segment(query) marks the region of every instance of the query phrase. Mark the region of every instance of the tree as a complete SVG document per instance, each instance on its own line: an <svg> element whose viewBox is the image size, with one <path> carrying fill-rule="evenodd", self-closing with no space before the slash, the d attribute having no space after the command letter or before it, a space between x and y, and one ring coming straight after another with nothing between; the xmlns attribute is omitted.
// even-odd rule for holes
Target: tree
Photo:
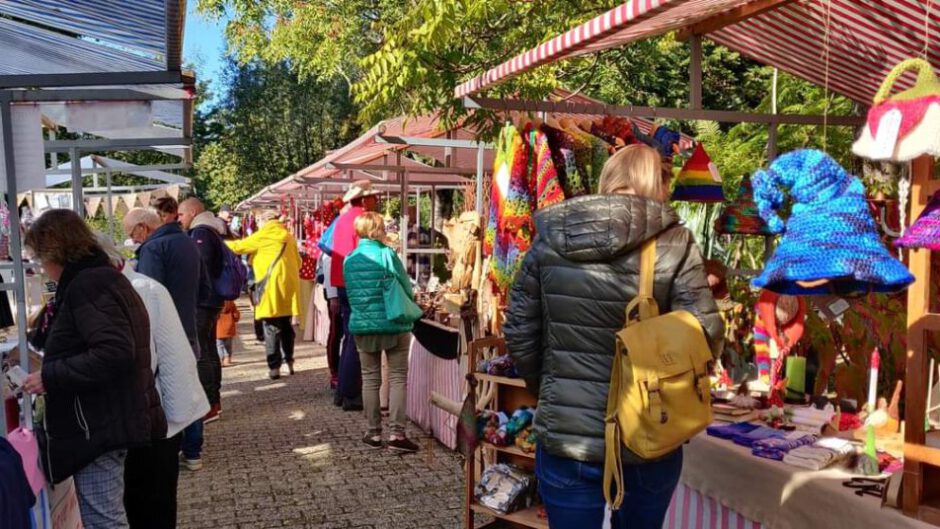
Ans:
<svg viewBox="0 0 940 529"><path fill-rule="evenodd" d="M330 150L343 145L355 137L359 130L355 120L355 108L341 79L300 78L286 63L270 64L260 60L241 65L229 57L223 77L223 91L217 106L197 115L195 143L197 147L195 181L197 192L215 208L223 202L234 205L263 187L275 182L320 159Z"/></svg>

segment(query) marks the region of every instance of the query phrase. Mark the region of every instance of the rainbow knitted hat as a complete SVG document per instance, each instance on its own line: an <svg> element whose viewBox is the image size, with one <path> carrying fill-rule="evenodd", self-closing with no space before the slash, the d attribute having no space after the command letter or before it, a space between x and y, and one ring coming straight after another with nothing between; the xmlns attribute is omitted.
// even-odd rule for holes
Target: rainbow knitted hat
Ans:
<svg viewBox="0 0 940 529"><path fill-rule="evenodd" d="M940 250L940 190L933 196L920 216L901 237L894 244L899 247L913 249L927 249L932 251L936 251Z"/></svg>
<svg viewBox="0 0 940 529"><path fill-rule="evenodd" d="M672 196L672 200L677 201L706 202L723 202L725 198L723 192L721 179L717 169L706 152L701 143L697 143L692 155L683 167L678 176Z"/></svg>
<svg viewBox="0 0 940 529"><path fill-rule="evenodd" d="M787 153L773 162L768 170L757 172L754 177L755 200L760 214L774 233L785 232L779 245L761 275L752 281L753 286L784 294L832 294L845 295L857 293L902 291L915 280L906 267L891 255L881 241L873 218L869 211L862 182L856 177L849 174L833 159L821 151L805 149ZM784 189L793 202L791 214L786 223L776 213L785 203Z"/></svg>
<svg viewBox="0 0 940 529"><path fill-rule="evenodd" d="M724 205L720 215L715 224L716 232L723 234L768 235L773 234L767 224L760 216L753 195L753 190L750 177L745 176L740 184L736 199L732 202Z"/></svg>

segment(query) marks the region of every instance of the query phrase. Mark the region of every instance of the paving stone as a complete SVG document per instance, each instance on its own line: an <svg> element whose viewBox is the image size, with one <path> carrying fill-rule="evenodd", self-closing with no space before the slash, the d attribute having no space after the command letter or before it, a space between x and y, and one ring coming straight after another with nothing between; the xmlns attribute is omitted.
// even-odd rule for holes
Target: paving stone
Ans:
<svg viewBox="0 0 940 529"><path fill-rule="evenodd" d="M345 412L332 405L324 348L308 342L297 342L295 376L284 376L276 382L268 379L263 347L254 341L249 311L242 304L243 316L235 346L235 366L223 369L223 419L206 426L206 443L203 454L204 469L198 472L180 471L178 529L387 529L442 527L450 529L462 528L463 472L459 456L436 442L428 443L428 437L412 424L407 434L423 449L417 454L404 455L366 448L360 441L367 425L361 413Z"/></svg>

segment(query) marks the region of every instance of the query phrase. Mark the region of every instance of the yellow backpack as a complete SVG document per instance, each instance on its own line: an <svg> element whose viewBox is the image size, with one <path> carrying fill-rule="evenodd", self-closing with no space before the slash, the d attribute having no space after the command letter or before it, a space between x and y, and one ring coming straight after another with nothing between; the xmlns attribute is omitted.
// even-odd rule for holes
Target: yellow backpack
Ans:
<svg viewBox="0 0 940 529"><path fill-rule="evenodd" d="M605 498L612 509L617 509L621 505L624 493L622 469L621 443L643 459L654 459L665 456L702 431L712 422L708 365L713 357L698 318L686 311L673 311L661 316L653 294L653 280L656 257L656 242L654 238L642 246L638 296L628 304L626 326L617 334L606 418L606 447L604 481ZM610 494L612 482L616 487L613 501Z"/></svg>

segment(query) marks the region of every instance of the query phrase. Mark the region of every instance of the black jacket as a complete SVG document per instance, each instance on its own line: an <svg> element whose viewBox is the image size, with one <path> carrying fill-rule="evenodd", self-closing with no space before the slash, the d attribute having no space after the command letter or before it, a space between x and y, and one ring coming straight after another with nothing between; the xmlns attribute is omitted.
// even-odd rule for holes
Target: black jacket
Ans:
<svg viewBox="0 0 940 529"><path fill-rule="evenodd" d="M165 436L167 425L151 369L150 332L148 315L144 304L124 275L110 266L106 256L101 254L67 266L58 285L54 308L54 318L44 345L45 350L41 374L46 393L44 455L44 469L52 482L58 483L106 452L147 445Z"/></svg>
<svg viewBox="0 0 940 529"><path fill-rule="evenodd" d="M507 343L518 370L530 390L539 397L535 428L540 444L552 454L587 462L604 461L605 416L616 334L625 325L625 305L638 294L639 246L648 239L657 237L654 295L663 313L680 309L693 313L702 324L715 355L720 350L724 326L707 284L701 255L690 232L679 225L678 215L666 204L634 196L601 195L573 199L539 212L535 218L538 234L513 285L504 328Z"/></svg>
<svg viewBox="0 0 940 529"><path fill-rule="evenodd" d="M195 243L183 231L178 223L172 223L159 227L137 250L137 271L162 284L169 292L173 300L190 343L194 343L196 336L196 314L197 298L204 282L200 253Z"/></svg>

